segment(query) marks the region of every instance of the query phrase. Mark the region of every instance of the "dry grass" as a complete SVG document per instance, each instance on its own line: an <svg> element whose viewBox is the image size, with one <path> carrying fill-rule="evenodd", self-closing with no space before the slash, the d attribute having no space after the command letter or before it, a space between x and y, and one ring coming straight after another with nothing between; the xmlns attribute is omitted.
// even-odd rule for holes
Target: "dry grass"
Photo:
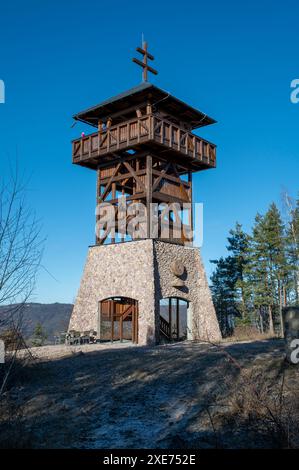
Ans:
<svg viewBox="0 0 299 470"><path fill-rule="evenodd" d="M254 367L245 367L227 351L223 350L232 367L238 371L238 377L233 387L229 375L223 374L222 368L217 370L221 378L221 384L213 402L213 406L220 406L220 410L215 415L217 422L223 429L234 428L238 432L248 434L248 447L255 447L255 442L250 443L250 437L266 447L283 448L299 448L299 403L298 370L283 358L271 361L266 369L264 363L258 364ZM213 420L213 415L210 415L214 431L217 435L217 427Z"/></svg>
<svg viewBox="0 0 299 470"><path fill-rule="evenodd" d="M9 448L19 449L32 448L34 441L34 436L31 427L26 424L26 418L23 405L18 403L9 396L9 393L6 393L5 397L0 400L0 437L1 435L0 444L0 448L4 449Z"/></svg>
<svg viewBox="0 0 299 470"><path fill-rule="evenodd" d="M36 348L42 357L35 363L21 369L23 378L10 383L10 387L5 397L8 405L0 418L0 446L46 448L150 448L291 448L298 447L299 400L298 391L299 385L298 368L284 362L284 347L281 339L246 343L217 345L188 342L148 348L137 347L101 348L74 354L70 348L68 355L52 346L52 356L46 348Z"/></svg>
<svg viewBox="0 0 299 470"><path fill-rule="evenodd" d="M235 328L234 333L233 335L225 338L221 341L227 343L231 342L252 341L260 341L270 339L274 336L269 333L260 333L260 331L253 327L240 325Z"/></svg>

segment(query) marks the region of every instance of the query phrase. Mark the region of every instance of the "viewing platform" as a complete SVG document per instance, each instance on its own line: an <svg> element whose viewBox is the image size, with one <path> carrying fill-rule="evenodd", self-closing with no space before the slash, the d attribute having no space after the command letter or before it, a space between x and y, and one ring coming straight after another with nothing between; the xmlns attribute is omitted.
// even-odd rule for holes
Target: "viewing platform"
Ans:
<svg viewBox="0 0 299 470"><path fill-rule="evenodd" d="M169 156L180 159L185 158L196 170L212 168L216 168L216 145L180 127L157 114L151 114L131 119L121 123L72 141L72 153L73 163L94 169L96 169L101 162L106 162L112 160L125 154L132 155L136 152L153 150L167 158Z"/></svg>

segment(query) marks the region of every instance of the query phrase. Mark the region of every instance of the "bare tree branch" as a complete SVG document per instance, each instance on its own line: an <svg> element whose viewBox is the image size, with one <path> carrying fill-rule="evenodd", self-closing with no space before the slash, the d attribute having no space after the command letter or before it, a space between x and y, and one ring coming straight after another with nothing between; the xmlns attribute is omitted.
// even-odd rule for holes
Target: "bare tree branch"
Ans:
<svg viewBox="0 0 299 470"><path fill-rule="evenodd" d="M14 353L10 357L4 376L0 378L0 397L4 389L16 361L17 351L21 348L26 347L21 333L24 326L24 306L30 300L35 284L37 271L40 265L44 242L41 236L41 225L34 213L26 204L26 185L22 177L20 178L17 166L7 181L0 180L0 327L1 331L10 331L17 339Z"/></svg>

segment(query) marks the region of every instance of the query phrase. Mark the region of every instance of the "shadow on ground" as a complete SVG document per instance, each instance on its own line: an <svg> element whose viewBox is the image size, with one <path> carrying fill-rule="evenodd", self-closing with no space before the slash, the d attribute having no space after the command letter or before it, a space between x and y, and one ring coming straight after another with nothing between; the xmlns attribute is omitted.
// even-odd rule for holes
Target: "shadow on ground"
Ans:
<svg viewBox="0 0 299 470"><path fill-rule="evenodd" d="M135 347L107 349L85 353L76 353L71 357L37 363L29 368L26 378L21 379L6 393L5 400L18 410L15 416L3 417L0 429L0 438L3 447L11 445L6 439L13 432L16 441L15 446L42 448L166 448L267 447L274 445L269 437L253 435L241 430L230 420L217 422L216 416L220 408L222 416L226 406L224 398L231 392L238 381L240 370L228 359L227 352L231 355L245 368L259 367L270 382L276 380L284 363L283 342L278 340L270 340L230 345L225 343L223 350L211 345L187 342L153 347ZM18 431L26 440L17 439Z"/></svg>

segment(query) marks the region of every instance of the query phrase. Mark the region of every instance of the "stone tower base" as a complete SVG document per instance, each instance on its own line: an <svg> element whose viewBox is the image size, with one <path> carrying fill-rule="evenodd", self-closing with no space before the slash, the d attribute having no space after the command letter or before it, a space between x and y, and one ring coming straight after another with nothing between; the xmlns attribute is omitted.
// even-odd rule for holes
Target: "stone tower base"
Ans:
<svg viewBox="0 0 299 470"><path fill-rule="evenodd" d="M70 320L69 330L85 331L92 329L98 332L100 301L113 297L128 297L138 301L138 345L153 344L159 342L159 324L160 318L159 307L161 299L171 297L181 298L189 302L187 316L189 339L196 339L216 341L222 339L210 292L198 248L186 247L151 239L109 245L95 246L89 248L88 255L78 294ZM173 265L176 260L184 267L184 273L180 276L175 275Z"/></svg>

